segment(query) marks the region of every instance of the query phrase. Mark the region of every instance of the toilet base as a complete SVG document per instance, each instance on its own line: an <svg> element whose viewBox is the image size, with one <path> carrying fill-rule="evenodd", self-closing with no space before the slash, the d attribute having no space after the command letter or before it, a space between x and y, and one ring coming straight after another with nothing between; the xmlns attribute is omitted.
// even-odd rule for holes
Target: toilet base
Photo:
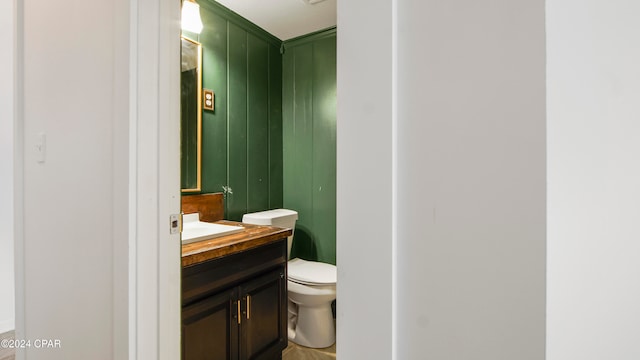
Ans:
<svg viewBox="0 0 640 360"><path fill-rule="evenodd" d="M299 345L311 348L325 348L335 344L335 328L331 305L331 301L325 305L313 307L307 307L297 304L297 313L294 320L290 318L288 332L289 336L289 340Z"/></svg>

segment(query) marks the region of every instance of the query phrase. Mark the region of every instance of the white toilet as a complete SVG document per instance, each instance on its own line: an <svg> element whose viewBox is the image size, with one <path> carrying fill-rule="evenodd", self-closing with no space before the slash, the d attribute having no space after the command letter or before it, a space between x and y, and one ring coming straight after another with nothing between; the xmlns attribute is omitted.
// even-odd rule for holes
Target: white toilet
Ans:
<svg viewBox="0 0 640 360"><path fill-rule="evenodd" d="M335 330L331 306L332 301L336 299L336 288L337 274L335 265L294 258L288 261L288 291L289 305L288 334L289 340L303 346L314 348L321 348L328 347L335 343ZM243 216L242 222L250 224L264 225L295 229L295 223L299 215L296 211L284 209L271 210L247 214ZM288 258L290 255L293 239L293 233L288 239Z"/></svg>

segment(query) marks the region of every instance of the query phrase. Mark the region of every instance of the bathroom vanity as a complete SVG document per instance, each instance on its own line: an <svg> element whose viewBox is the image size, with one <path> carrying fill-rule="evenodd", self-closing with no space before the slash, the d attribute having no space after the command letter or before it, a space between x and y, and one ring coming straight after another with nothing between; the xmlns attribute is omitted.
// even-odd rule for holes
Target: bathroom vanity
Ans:
<svg viewBox="0 0 640 360"><path fill-rule="evenodd" d="M273 227L252 225L228 221L216 221L224 225L241 226L245 229L233 234L183 245L182 250L182 360L203 359L281 359L282 350L287 346L287 236L291 235L292 230Z"/></svg>

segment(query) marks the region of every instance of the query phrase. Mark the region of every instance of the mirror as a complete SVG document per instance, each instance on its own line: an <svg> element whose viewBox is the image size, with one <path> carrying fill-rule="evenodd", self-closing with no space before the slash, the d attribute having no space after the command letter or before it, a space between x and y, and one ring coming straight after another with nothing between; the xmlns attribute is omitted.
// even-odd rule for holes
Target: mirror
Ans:
<svg viewBox="0 0 640 360"><path fill-rule="evenodd" d="M181 184L182 192L196 192L201 191L201 156L202 134L202 103L201 99L202 79L201 69L202 61L202 53L201 44L188 38L182 37L181 56L181 174Z"/></svg>

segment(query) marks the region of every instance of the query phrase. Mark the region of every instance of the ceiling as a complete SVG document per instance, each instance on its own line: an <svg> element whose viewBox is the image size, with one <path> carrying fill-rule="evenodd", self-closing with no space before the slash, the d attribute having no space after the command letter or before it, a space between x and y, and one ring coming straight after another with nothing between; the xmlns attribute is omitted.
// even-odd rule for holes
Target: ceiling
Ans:
<svg viewBox="0 0 640 360"><path fill-rule="evenodd" d="M286 40L320 30L335 26L337 22L336 9L336 0L327 0L311 5L307 4L304 0L215 0L219 3L232 10L282 40Z"/></svg>

